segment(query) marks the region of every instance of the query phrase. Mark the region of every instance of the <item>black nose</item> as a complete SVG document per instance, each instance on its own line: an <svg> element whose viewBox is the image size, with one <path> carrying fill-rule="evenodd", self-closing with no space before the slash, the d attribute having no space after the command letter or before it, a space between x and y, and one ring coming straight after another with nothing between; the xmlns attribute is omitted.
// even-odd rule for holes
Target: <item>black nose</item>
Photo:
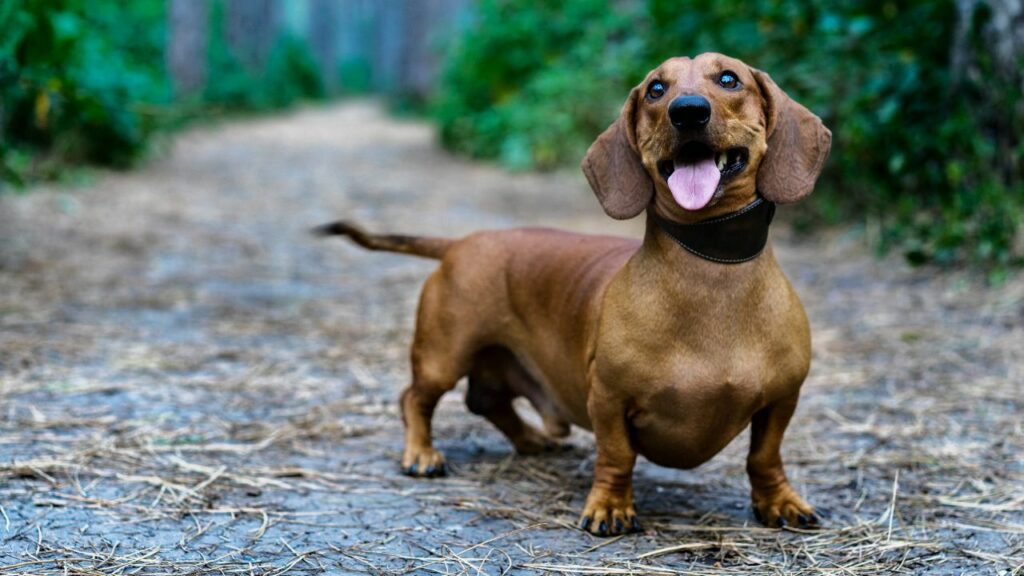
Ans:
<svg viewBox="0 0 1024 576"><path fill-rule="evenodd" d="M678 130L693 129L701 129L709 122L711 114L711 105L703 96L691 95L678 97L672 101L669 107L669 115L672 123Z"/></svg>

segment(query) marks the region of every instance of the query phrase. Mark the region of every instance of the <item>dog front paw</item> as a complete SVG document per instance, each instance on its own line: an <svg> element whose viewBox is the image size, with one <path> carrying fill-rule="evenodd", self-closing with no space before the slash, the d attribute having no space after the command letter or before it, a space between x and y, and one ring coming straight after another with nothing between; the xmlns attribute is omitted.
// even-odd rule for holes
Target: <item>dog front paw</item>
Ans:
<svg viewBox="0 0 1024 576"><path fill-rule="evenodd" d="M406 448L402 461L402 470L404 474L415 477L436 477L448 475L448 467L442 454L433 448L429 447L410 448Z"/></svg>
<svg viewBox="0 0 1024 576"><path fill-rule="evenodd" d="M815 514L814 508L801 498L797 493L787 482L771 489L754 489L752 496L752 510L756 519L767 527L775 527L795 526L803 528L819 528L821 519Z"/></svg>
<svg viewBox="0 0 1024 576"><path fill-rule="evenodd" d="M599 490L595 488L591 491L579 521L579 527L583 530L598 536L611 536L642 531L642 527L634 509L631 495L627 497L616 496L605 490Z"/></svg>

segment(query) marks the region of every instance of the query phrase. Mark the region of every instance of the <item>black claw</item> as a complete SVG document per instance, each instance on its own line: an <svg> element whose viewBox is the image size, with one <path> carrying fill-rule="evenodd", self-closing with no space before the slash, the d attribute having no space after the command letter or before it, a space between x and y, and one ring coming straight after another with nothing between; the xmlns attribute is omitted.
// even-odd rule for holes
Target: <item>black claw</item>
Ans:
<svg viewBox="0 0 1024 576"><path fill-rule="evenodd" d="M640 532L643 530L638 518L634 516L630 519L632 530L635 532Z"/></svg>
<svg viewBox="0 0 1024 576"><path fill-rule="evenodd" d="M808 518L808 523L813 526L816 526L820 524L820 520L816 513L811 513L809 517Z"/></svg>
<svg viewBox="0 0 1024 576"><path fill-rule="evenodd" d="M435 467L433 465L429 466L428 466L425 472L426 476L434 476L436 471Z"/></svg>
<svg viewBox="0 0 1024 576"><path fill-rule="evenodd" d="M763 524L764 524L764 520L761 513L757 507L756 506L752 506L752 511L754 516L757 521Z"/></svg>
<svg viewBox="0 0 1024 576"><path fill-rule="evenodd" d="M787 526L787 522L784 518L780 516L777 520L776 523L779 528L783 528Z"/></svg>
<svg viewBox="0 0 1024 576"><path fill-rule="evenodd" d="M614 526L614 532L617 533L623 533L624 531L624 527L623 522L619 519L615 519Z"/></svg>
<svg viewBox="0 0 1024 576"><path fill-rule="evenodd" d="M587 531L592 521L592 518L588 516L585 516L580 523L580 528L585 531Z"/></svg>
<svg viewBox="0 0 1024 576"><path fill-rule="evenodd" d="M441 476L447 476L449 472L449 468L447 464L448 463L442 463L438 471L438 475Z"/></svg>
<svg viewBox="0 0 1024 576"><path fill-rule="evenodd" d="M413 464L409 467L408 471L409 475L414 476L416 476L418 472L418 466L417 464Z"/></svg>
<svg viewBox="0 0 1024 576"><path fill-rule="evenodd" d="M800 526L805 527L807 526L809 522L809 518L803 514L798 514L797 517L798 523L799 521Z"/></svg>
<svg viewBox="0 0 1024 576"><path fill-rule="evenodd" d="M607 526L605 521L601 521L601 522L598 527L598 534L601 536L606 536L607 534Z"/></svg>

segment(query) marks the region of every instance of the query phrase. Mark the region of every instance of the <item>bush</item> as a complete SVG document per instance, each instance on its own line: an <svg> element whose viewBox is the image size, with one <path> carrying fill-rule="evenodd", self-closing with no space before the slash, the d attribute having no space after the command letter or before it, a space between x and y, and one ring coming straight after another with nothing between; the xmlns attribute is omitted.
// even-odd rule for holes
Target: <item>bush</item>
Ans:
<svg viewBox="0 0 1024 576"><path fill-rule="evenodd" d="M211 51L210 64L210 81L204 90L202 104L206 106L222 107L237 111L257 111L284 108L300 100L321 99L325 97L325 90L315 63L305 43L291 36L283 36L272 50L265 69L250 71L233 57L226 49L222 50L218 47Z"/></svg>
<svg viewBox="0 0 1024 576"><path fill-rule="evenodd" d="M48 163L17 161L29 157L75 162L87 162L119 167L129 165L143 150L153 122L141 111L147 103L164 101L167 87L160 73L146 63L153 54L161 54L162 9L146 3L86 2L82 0L19 0L0 4L0 29L5 30L0 42L0 130L2 137L0 157L4 180L20 181ZM137 28L126 23L140 24Z"/></svg>
<svg viewBox="0 0 1024 576"><path fill-rule="evenodd" d="M609 9L604 0L545 1L516 2L485 0L478 5L477 21L454 46L445 67L436 106L443 142L455 150L479 157L499 158L512 168L549 167L577 161L595 134L604 129L621 104L617 96L608 97L617 88L637 79L634 64L643 45L631 37L630 18Z"/></svg>
<svg viewBox="0 0 1024 576"><path fill-rule="evenodd" d="M299 100L324 97L324 87L317 67L304 41L285 35L278 38L265 64L251 71L238 62L224 44L223 2L212 2L208 61L209 81L200 101L174 102L164 62L166 3L157 1L123 2L116 0L0 0L0 143L0 184L55 177L69 164L96 164L120 168L129 166L144 153L155 130L180 126L181 120L213 110L264 110L285 107Z"/></svg>
<svg viewBox="0 0 1024 576"><path fill-rule="evenodd" d="M284 108L302 99L320 99L325 97L325 89L319 71L306 43L299 39L289 35L280 36L272 49L265 65L256 69L247 68L231 51L223 34L224 26L224 5L220 2L213 2L210 29L208 67L208 81L203 94L202 105L220 107L238 111L256 111Z"/></svg>
<svg viewBox="0 0 1024 576"><path fill-rule="evenodd" d="M614 118L629 89L650 69L669 56L714 51L727 53L765 70L794 97L822 116L835 135L832 157L803 221L859 220L881 230L876 243L881 250L900 248L911 262L955 263L970 260L999 268L1022 262L1021 219L1024 203L1021 78L1000 69L984 48L986 12L977 12L965 27L971 57L967 70L954 71L950 58L958 18L953 1L909 0L901 3L883 2L764 0L758 2L650 0L631 4L596 0L524 0L481 0L477 24L466 31L449 55L436 109L445 145L478 157L496 158L515 168L575 165L591 140Z"/></svg>

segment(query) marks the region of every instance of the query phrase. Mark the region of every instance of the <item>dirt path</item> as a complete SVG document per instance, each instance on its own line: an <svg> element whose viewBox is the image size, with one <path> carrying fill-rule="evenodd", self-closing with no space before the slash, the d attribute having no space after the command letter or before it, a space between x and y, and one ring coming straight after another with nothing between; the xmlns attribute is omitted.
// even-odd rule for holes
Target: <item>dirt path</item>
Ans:
<svg viewBox="0 0 1024 576"><path fill-rule="evenodd" d="M445 480L417 481L397 474L401 429L394 400L408 375L406 356L418 287L433 265L420 259L363 253L337 241L314 241L305 230L337 215L352 215L376 229L458 235L478 228L533 224L637 234L638 223L615 224L604 218L578 175L515 175L453 158L438 150L426 125L388 120L373 103L351 104L193 131L177 138L166 157L130 174L101 175L87 188L38 190L0 201L0 572L279 573L571 573L704 574L1024 573L1024 278L988 291L967 277L907 271L898 261L873 261L850 232L794 241L783 223L773 231L779 257L807 305L815 336L814 367L784 449L791 477L809 500L830 512L826 529L813 533L761 529L751 519L744 468L745 436L700 470L679 472L640 463L635 486L647 533L614 540L595 539L572 528L589 483L593 450L590 436L576 432L567 451L545 457L517 457L493 429L463 408L459 392L448 395L439 410L436 434L456 473Z"/></svg>

